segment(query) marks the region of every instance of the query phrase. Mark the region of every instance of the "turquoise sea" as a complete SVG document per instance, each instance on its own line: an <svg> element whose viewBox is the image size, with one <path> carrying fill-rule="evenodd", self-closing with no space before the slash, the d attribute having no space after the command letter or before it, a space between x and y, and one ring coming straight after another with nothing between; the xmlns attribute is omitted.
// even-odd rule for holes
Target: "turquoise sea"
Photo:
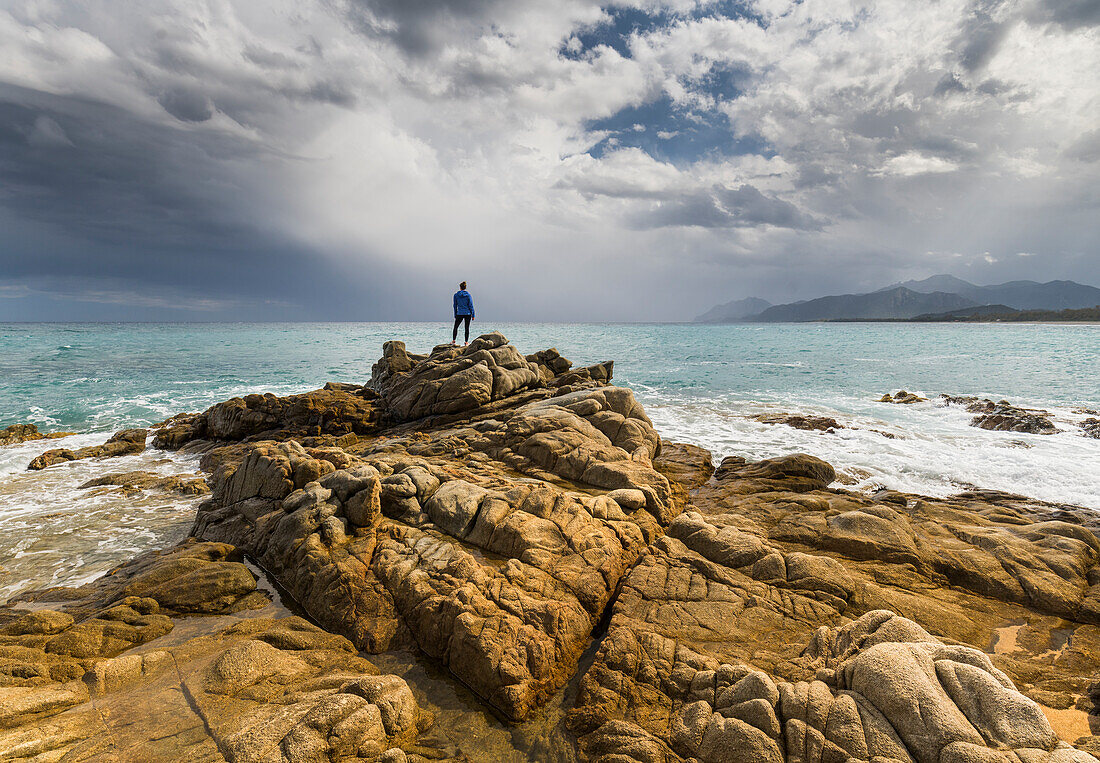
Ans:
<svg viewBox="0 0 1100 763"><path fill-rule="evenodd" d="M579 365L613 359L616 383L632 387L664 437L705 445L719 458L733 454L759 458L800 451L823 457L835 466L842 484L856 491L883 486L939 496L977 485L1100 510L1100 440L1086 437L1077 425L1100 407L1100 326L1019 324L741 324L714 326L683 324L513 324L476 321L474 334L499 329L525 353L552 346ZM166 324L0 324L0 427L29 421L43 430L76 431L76 438L0 448L0 539L0 598L32 581L66 582L92 577L108 565L187 530L195 502L168 498L127 499L78 487L87 479L106 470L195 471L194 461L155 451L114 462L68 464L32 474L24 470L30 459L47 448L97 443L121 427L154 423L178 412L199 410L234 395L257 391L284 394L314 389L328 381L365 382L385 340L402 339L415 352L449 340L450 325L422 323ZM977 395L1048 410L1061 432L1046 436L986 431L969 426L969 413L936 401L939 393ZM848 428L830 434L761 423L750 417L779 411L832 416ZM905 407L877 402L883 394L903 388L927 396L930 402Z"/></svg>

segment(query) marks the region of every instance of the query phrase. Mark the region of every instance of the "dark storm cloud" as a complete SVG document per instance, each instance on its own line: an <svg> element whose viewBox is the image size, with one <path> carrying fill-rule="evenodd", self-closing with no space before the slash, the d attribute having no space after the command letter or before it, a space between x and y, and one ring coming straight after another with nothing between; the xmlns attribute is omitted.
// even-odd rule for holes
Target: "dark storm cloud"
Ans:
<svg viewBox="0 0 1100 763"><path fill-rule="evenodd" d="M196 243L231 238L242 233L233 211L238 205L232 189L219 182L218 163L228 158L255 159L260 151L251 143L220 133L198 133L147 122L122 109L82 98L56 96L0 83L0 175L6 192L0 204L28 219L37 220L95 240L130 244L181 240ZM43 140L43 125L53 125L54 140ZM191 110L187 117L200 116Z"/></svg>
<svg viewBox="0 0 1100 763"><path fill-rule="evenodd" d="M941 96L954 92L966 92L968 89L964 83L953 73L948 73L941 78L934 89L934 95Z"/></svg>
<svg viewBox="0 0 1100 763"><path fill-rule="evenodd" d="M494 10L508 4L513 0L346 0L338 5L356 29L372 36L384 36L390 38L406 53L413 56L425 56L436 52L449 37L465 28L483 25L491 20Z"/></svg>
<svg viewBox="0 0 1100 763"><path fill-rule="evenodd" d="M158 100L168 113L183 121L194 122L202 122L210 119L214 112L213 104L206 95L186 88L175 88L163 94Z"/></svg>
<svg viewBox="0 0 1100 763"><path fill-rule="evenodd" d="M1010 23L994 19L992 13L1002 4L1002 0L979 0L972 5L970 12L964 21L955 43L961 66L969 72L974 72L986 64L995 54L1010 28Z"/></svg>
<svg viewBox="0 0 1100 763"><path fill-rule="evenodd" d="M1100 25L1100 0L1042 0L1031 7L1027 15L1028 19L1034 22L1053 22L1068 30Z"/></svg>
<svg viewBox="0 0 1100 763"><path fill-rule="evenodd" d="M90 241L58 234L57 229L24 220L0 208L0 228L6 232L0 254L0 320L153 320L176 319L225 320L285 319L290 320L403 320L423 318L414 291L427 285L442 288L435 280L397 264L375 261L366 266L349 267L309 249L257 233L245 241L222 240L199 244L148 243L131 245Z"/></svg>
<svg viewBox="0 0 1100 763"><path fill-rule="evenodd" d="M363 274L342 274L315 253L292 245L247 221L256 215L242 203L239 186L226 173L224 165L259 160L266 151L249 142L219 133L199 133L145 121L124 110L84 99L54 96L0 84L0 218L5 234L0 250L0 272L7 287L40 299L117 305L120 317L141 318L150 308L197 310L199 315L246 317L258 311L302 317L362 317L374 307L362 299L368 292L388 304ZM397 282L409 282L408 274L400 273ZM279 161L278 155L267 155L265 162Z"/></svg>

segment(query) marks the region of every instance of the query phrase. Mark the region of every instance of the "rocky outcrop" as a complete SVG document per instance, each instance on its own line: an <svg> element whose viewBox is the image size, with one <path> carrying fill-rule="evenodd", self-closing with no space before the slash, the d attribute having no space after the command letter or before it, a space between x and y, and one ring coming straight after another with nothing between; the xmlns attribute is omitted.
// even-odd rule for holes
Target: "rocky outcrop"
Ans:
<svg viewBox="0 0 1100 763"><path fill-rule="evenodd" d="M233 543L257 557L324 627L349 637L358 647L377 652L412 641L509 718L523 719L566 682L619 581L646 546L681 509L667 479L651 465L661 441L629 390L602 385L590 376L582 383L541 388L533 400L526 393L529 385L544 385L542 374L499 335L487 335L463 350L447 346L421 358L409 357L400 344L388 343L374 374L385 416L398 421L414 415L441 416L470 405L482 418L384 438L343 449L309 449L294 441L257 443L226 456L214 470L212 500L201 508L193 534ZM458 397L450 397L441 384L471 370L470 383ZM555 354L543 354L544 367L560 376L575 372Z"/></svg>
<svg viewBox="0 0 1100 763"><path fill-rule="evenodd" d="M404 440L387 440L358 450L352 460L333 463L328 453L307 450L295 442L255 444L239 461L226 463L214 474L214 499L200 510L194 534L231 542L253 554L327 628L350 638L358 647L378 652L412 640L508 717L523 719L565 683L620 579L647 544L678 511L666 478L651 467L660 440L628 390L605 387L533 402L510 412L506 421L490 419L473 428L444 428Z"/></svg>
<svg viewBox="0 0 1100 763"><path fill-rule="evenodd" d="M542 372L543 365L529 361L498 332L479 337L462 349L453 345L438 345L427 357L408 354L402 341L390 341L383 346L383 357L373 366L371 386L378 393L387 410L396 421L418 419L433 415L462 413L510 396L518 392L543 385Z"/></svg>
<svg viewBox="0 0 1100 763"><path fill-rule="evenodd" d="M91 458L106 458L137 453L144 451L148 431L144 429L126 429L115 433L103 445L86 447L75 450L63 449L53 449L45 452L32 460L28 466L28 470L40 470L60 463Z"/></svg>
<svg viewBox="0 0 1100 763"><path fill-rule="evenodd" d="M668 683L638 684L686 659L697 672L738 665L730 685L759 672L776 686L820 680L842 704L853 688L826 677L840 665L811 663L801 652L823 625L844 634L845 623L881 609L900 613L944 642L986 647L995 628L1025 618L1031 645L1073 621L1080 655L1041 669L1022 655L990 656L1025 696L1042 696L1051 708L1083 695L1081 665L1095 664L1100 547L1093 529L1071 522L1056 508L1001 494L967 494L947 502L883 491L872 497L828 489L837 476L830 465L810 456L794 456L754 463L731 457L714 470L702 449L663 444L629 391L592 382L577 389L553 384L574 371L550 353L522 358L538 367L539 382L494 399L489 383L450 413L434 383L476 365L469 360L487 349L475 343L468 355L449 346L417 358L391 343L374 371L382 417L398 425L345 448L310 448L293 441L256 443L212 452L214 497L199 513L194 534L234 543L259 559L324 627L373 652L413 643L512 720L527 718L567 681L609 605L611 622L569 722L583 755L690 756L741 755L796 761L787 733L815 750L818 727L769 700L774 725L755 695L678 713L689 703ZM906 738L887 720L858 732L885 745L885 733L914 759ZM735 736L702 741L716 724ZM429 400L392 413L390 401ZM977 735L959 739L977 745L984 732L969 720Z"/></svg>
<svg viewBox="0 0 1100 763"><path fill-rule="evenodd" d="M252 761L347 760L407 760L406 750L439 759L453 757L453 747L432 744L424 734L433 720L422 713L408 685L395 675L384 675L357 654L349 641L274 608L266 595L257 592L255 579L230 546L191 542L165 553L146 556L79 590L56 589L36 595L36 603L63 602L60 609L0 610L0 749L5 760L219 760ZM210 616L181 626L199 635L172 639L177 616L197 612Z"/></svg>
<svg viewBox="0 0 1100 763"><path fill-rule="evenodd" d="M920 402L927 402L927 398L922 397L914 393L907 392L906 390L900 390L892 395L887 392L878 402L901 404L912 404Z"/></svg>
<svg viewBox="0 0 1100 763"><path fill-rule="evenodd" d="M1079 423L1079 427L1085 435L1096 439L1100 439L1100 418L1090 417Z"/></svg>
<svg viewBox="0 0 1100 763"><path fill-rule="evenodd" d="M144 471L132 471L106 474L87 481L78 487L82 490L89 490L96 494L103 492L120 492L126 495L140 495L148 491L162 492L182 496L199 496L208 494L210 491L205 478L199 475L165 475Z"/></svg>
<svg viewBox="0 0 1100 763"><path fill-rule="evenodd" d="M342 384L291 398L249 395L165 424L157 436L200 453L212 493L199 509L189 542L168 552L141 557L89 586L32 593L29 610L0 610L0 748L43 759L416 760L454 757L459 751L431 729L433 721L402 678L380 674L362 654L415 650L474 693L465 712L506 717L513 741L548 733L547 743L525 747L531 758L570 761L751 761L1097 763L1086 751L1100 749L1095 679L1100 653L1100 522L1087 512L981 490L939 500L882 489L870 496L837 489L833 465L805 454L754 462L730 456L716 468L703 448L662 441L630 390L610 385L611 363L576 369L554 349L524 356L495 333L462 348L445 346L414 356L399 342L387 343L368 388ZM317 624L278 611L240 555L263 567ZM88 489L155 489L156 475L117 474L88 483ZM492 757L476 738L471 757Z"/></svg>
<svg viewBox="0 0 1100 763"><path fill-rule="evenodd" d="M797 429L808 431L817 431L831 433L837 430L847 428L833 417L809 416L801 414L785 413L775 413L773 414L759 414L752 417L756 421L771 425L785 425Z"/></svg>
<svg viewBox="0 0 1100 763"><path fill-rule="evenodd" d="M941 395L945 403L964 406L968 412L976 414L972 421L972 426L994 431L1008 431L1047 435L1058 433L1058 429L1050 419L1047 411L1021 408L1004 401L994 402L990 400L972 397L957 397Z"/></svg>
<svg viewBox="0 0 1100 763"><path fill-rule="evenodd" d="M46 439L56 439L71 436L73 432L63 432L43 433L39 432L37 426L32 424L16 424L0 430L0 446L20 444L24 442Z"/></svg>
<svg viewBox="0 0 1100 763"><path fill-rule="evenodd" d="M809 676L801 681L775 680L768 672L745 664L732 664L653 632L640 637L626 629L613 630L600 653L597 674L627 689L627 719L605 720L599 710L609 707L607 686L590 681L584 703L570 721L581 729L599 723L582 738L581 748L593 760L695 759L708 763L775 761L915 761L922 763L978 761L1091 761L1095 759L1059 740L1039 705L1020 693L1010 679L976 648L943 644L914 622L887 611L872 611L837 628L822 626L796 658ZM641 698L657 699L642 707Z"/></svg>
<svg viewBox="0 0 1100 763"><path fill-rule="evenodd" d="M817 458L796 456L755 463L728 458L708 483L696 481L690 510L678 516L624 580L605 637L568 721L583 751L593 760L760 760L793 761L1094 760L1068 743L1091 744L1087 724L1053 728L1044 713L1088 715L1086 675L1100 663L1098 529L1073 522L1057 508L1002 494L965 494L950 500L935 500L884 491L873 498L827 489L834 470ZM996 633L1016 627L1028 632L1027 642L996 650ZM1064 641L1067 627L1073 647L1058 652L1049 646Z"/></svg>
<svg viewBox="0 0 1100 763"><path fill-rule="evenodd" d="M217 404L200 414L184 414L168 420L155 430L154 447L174 450L196 440L231 441L319 437L327 435L334 437L371 433L377 430L378 413L373 402L375 395L371 390L355 385L331 383L321 390L279 398L272 394L254 394L236 398Z"/></svg>

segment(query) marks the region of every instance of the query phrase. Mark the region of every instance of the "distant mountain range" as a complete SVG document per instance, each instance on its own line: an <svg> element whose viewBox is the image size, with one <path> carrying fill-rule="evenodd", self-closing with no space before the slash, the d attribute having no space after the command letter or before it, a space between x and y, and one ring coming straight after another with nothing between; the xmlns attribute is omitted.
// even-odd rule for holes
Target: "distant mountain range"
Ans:
<svg viewBox="0 0 1100 763"><path fill-rule="evenodd" d="M1056 310L1092 307L1100 303L1100 289L1070 281L1052 281L1045 283L1025 280L1009 282L991 286L978 286L949 275L938 275L919 281L910 281L896 285L921 293L942 292L953 293L970 299L977 305L1001 304L1019 310Z"/></svg>
<svg viewBox="0 0 1100 763"><path fill-rule="evenodd" d="M695 322L716 323L745 321L760 322L852 321L865 320L902 320L962 311L979 314L1011 310L1039 310L1056 311L1100 306L1100 289L1070 281L1054 281L1043 283L1032 281L1016 281L990 286L978 286L950 275L937 275L926 279L895 284L870 293L837 295L787 304L773 305L756 298L741 299L717 306L697 318Z"/></svg>
<svg viewBox="0 0 1100 763"><path fill-rule="evenodd" d="M772 306L772 303L765 300L753 297L736 300L716 306L695 319L696 322L709 323L717 323L736 322L757 314Z"/></svg>

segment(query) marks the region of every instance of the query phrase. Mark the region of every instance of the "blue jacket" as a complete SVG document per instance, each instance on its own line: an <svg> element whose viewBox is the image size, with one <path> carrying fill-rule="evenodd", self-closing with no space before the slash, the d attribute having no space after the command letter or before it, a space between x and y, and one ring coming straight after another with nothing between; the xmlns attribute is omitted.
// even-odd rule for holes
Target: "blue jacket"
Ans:
<svg viewBox="0 0 1100 763"><path fill-rule="evenodd" d="M475 314L471 295L465 290L460 290L454 294L453 301L454 313L455 317L469 315L472 319Z"/></svg>

